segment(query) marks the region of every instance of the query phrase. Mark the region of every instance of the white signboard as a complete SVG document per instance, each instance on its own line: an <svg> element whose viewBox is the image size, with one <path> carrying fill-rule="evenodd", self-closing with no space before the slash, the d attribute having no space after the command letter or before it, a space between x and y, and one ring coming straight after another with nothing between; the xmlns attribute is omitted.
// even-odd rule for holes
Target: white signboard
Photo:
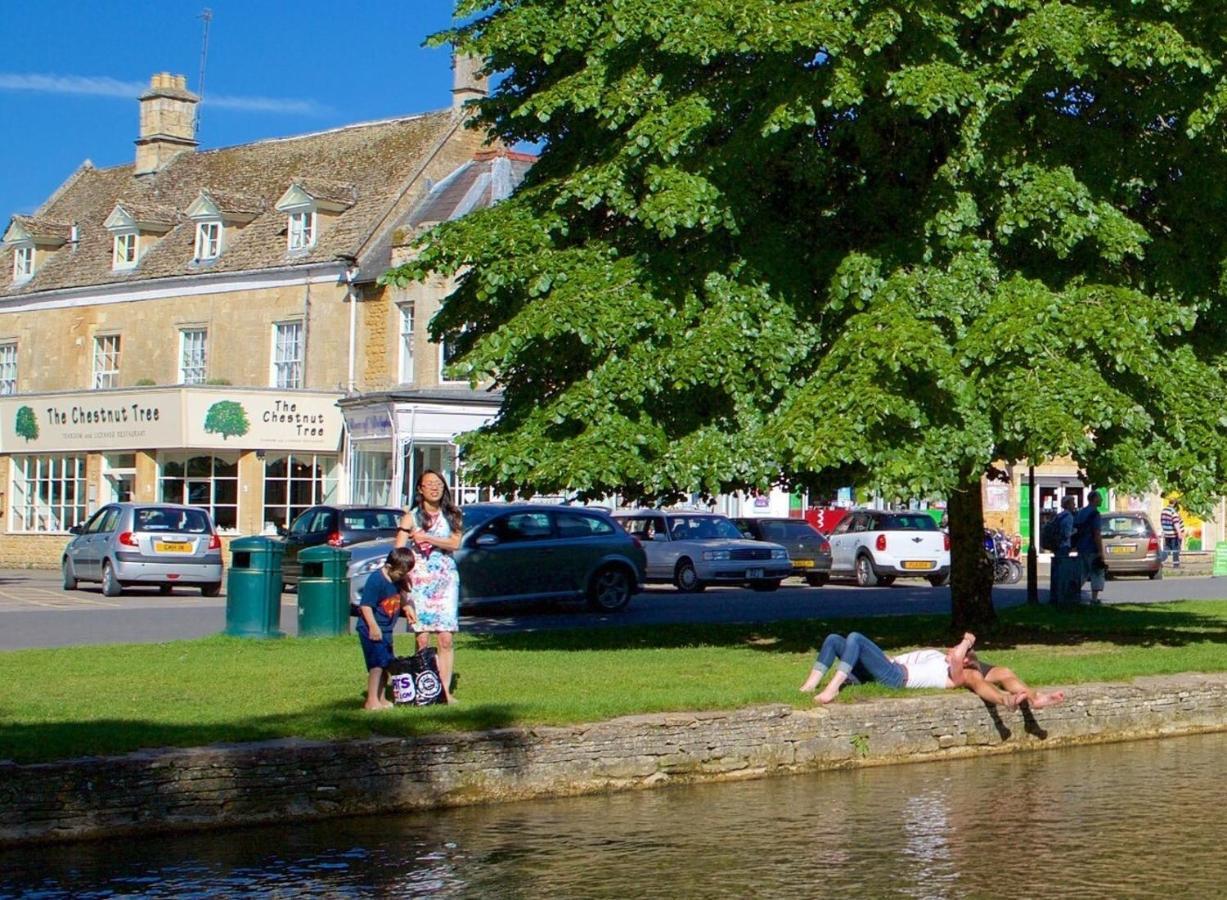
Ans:
<svg viewBox="0 0 1227 900"><path fill-rule="evenodd" d="M304 395L290 393L256 392L192 391L187 393L185 411L187 447L196 448L218 448L314 450L336 452L340 442L342 418L334 396Z"/></svg>

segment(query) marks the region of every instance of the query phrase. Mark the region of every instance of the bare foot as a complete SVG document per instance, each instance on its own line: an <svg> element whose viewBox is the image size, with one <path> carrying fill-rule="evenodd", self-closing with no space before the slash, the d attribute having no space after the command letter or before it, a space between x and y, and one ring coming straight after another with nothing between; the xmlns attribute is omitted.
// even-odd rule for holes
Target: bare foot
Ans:
<svg viewBox="0 0 1227 900"><path fill-rule="evenodd" d="M1065 698L1064 691L1056 691L1048 693L1037 692L1036 699L1029 704L1035 709L1040 709L1061 703Z"/></svg>
<svg viewBox="0 0 1227 900"><path fill-rule="evenodd" d="M838 685L828 685L828 687L814 697L814 702L825 705L833 701L838 694L839 689Z"/></svg>
<svg viewBox="0 0 1227 900"><path fill-rule="evenodd" d="M380 708L385 709L392 709L395 705L394 703L386 700L382 700L381 703Z"/></svg>
<svg viewBox="0 0 1227 900"><path fill-rule="evenodd" d="M817 670L811 670L810 675L800 687L799 690L803 692L811 692L816 689L822 678L822 674Z"/></svg>
<svg viewBox="0 0 1227 900"><path fill-rule="evenodd" d="M378 702L373 704L369 702L363 704L363 709L369 711L379 711L388 707Z"/></svg>

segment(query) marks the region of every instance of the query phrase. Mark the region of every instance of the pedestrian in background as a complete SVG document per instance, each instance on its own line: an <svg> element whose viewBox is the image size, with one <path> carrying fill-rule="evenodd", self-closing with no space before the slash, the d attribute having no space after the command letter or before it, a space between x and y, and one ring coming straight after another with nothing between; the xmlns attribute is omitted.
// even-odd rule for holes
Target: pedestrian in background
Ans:
<svg viewBox="0 0 1227 900"><path fill-rule="evenodd" d="M1103 497L1099 491L1093 491L1089 494L1087 505L1078 510L1074 518L1074 548L1077 552L1081 567L1081 582L1090 582L1091 604L1098 604L1100 592L1104 589L1106 572L1105 554L1102 539L1100 506Z"/></svg>
<svg viewBox="0 0 1227 900"><path fill-rule="evenodd" d="M1169 498L1168 503L1161 512L1161 528L1164 545L1164 558L1171 557L1173 568L1181 568L1180 559L1184 534L1184 527L1183 520L1175 504L1174 498Z"/></svg>

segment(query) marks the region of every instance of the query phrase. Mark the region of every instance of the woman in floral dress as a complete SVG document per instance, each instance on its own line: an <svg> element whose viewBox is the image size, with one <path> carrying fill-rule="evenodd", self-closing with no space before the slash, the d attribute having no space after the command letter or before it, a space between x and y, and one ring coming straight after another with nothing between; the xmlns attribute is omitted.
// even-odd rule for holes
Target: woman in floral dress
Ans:
<svg viewBox="0 0 1227 900"><path fill-rule="evenodd" d="M402 517L394 546L409 546L415 554L415 564L410 574L412 597L417 617L414 627L418 650L428 647L430 633L436 634L438 664L446 702L451 703L451 680L454 669L453 636L458 630L459 575L453 553L459 548L462 535L462 518L444 478L435 470L424 470L418 478L413 505Z"/></svg>

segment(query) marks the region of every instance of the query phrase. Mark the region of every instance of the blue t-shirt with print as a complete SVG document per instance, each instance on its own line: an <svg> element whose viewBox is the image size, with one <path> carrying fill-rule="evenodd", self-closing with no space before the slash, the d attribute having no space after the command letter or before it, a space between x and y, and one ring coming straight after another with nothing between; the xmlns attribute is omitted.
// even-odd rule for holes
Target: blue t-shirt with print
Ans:
<svg viewBox="0 0 1227 900"><path fill-rule="evenodd" d="M1101 529L1101 514L1098 508L1093 506L1087 506L1079 510L1075 517L1074 523L1075 529L1075 541L1074 548L1080 556L1093 556L1098 554L1098 547L1095 540L1095 535Z"/></svg>
<svg viewBox="0 0 1227 900"><path fill-rule="evenodd" d="M395 622L401 611L401 597L400 588L388 579L382 568L370 574L364 585L360 597L360 606L372 608L374 618L382 633L382 637L386 639L392 633ZM360 614L356 627L357 632L364 637L371 638L365 617Z"/></svg>

